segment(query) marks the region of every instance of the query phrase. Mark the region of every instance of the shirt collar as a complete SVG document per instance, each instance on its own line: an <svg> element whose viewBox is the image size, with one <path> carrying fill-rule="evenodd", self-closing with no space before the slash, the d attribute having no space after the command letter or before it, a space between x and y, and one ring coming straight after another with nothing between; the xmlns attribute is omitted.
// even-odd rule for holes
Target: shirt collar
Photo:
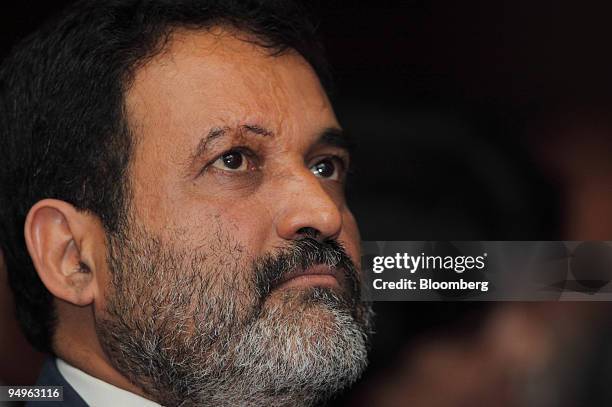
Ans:
<svg viewBox="0 0 612 407"><path fill-rule="evenodd" d="M143 407L161 407L159 404L135 394L119 388L94 377L71 365L61 359L57 358L56 363L59 372L89 406L95 407L102 406Z"/></svg>

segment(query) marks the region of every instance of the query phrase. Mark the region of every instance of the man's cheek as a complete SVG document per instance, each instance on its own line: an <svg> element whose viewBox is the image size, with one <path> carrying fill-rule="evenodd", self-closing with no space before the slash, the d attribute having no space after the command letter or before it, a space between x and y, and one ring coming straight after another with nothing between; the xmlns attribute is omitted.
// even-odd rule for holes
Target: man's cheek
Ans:
<svg viewBox="0 0 612 407"><path fill-rule="evenodd" d="M258 256L265 252L267 247L279 244L275 236L273 226L273 218L268 205L254 197L255 198L241 205L234 205L230 210L226 210L218 213L217 220L219 227L225 230L228 236L247 251L249 255Z"/></svg>

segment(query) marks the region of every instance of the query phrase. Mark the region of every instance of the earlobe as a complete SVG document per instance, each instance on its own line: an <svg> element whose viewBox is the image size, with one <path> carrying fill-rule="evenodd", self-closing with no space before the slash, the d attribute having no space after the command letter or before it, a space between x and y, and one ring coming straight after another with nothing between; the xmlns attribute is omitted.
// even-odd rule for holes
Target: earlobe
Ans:
<svg viewBox="0 0 612 407"><path fill-rule="evenodd" d="M24 232L27 247L37 272L43 283L54 296L75 305L84 306L92 303L94 299L95 287L95 280L92 274L92 266L87 264L81 251L83 235L83 224L81 217L86 216L81 214L71 205L63 201L48 199L40 201L31 208L26 219Z"/></svg>

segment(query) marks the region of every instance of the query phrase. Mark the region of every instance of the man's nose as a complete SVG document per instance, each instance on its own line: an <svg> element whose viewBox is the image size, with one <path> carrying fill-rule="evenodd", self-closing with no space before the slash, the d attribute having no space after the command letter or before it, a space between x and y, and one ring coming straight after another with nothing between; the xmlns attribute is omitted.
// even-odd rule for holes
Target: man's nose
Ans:
<svg viewBox="0 0 612 407"><path fill-rule="evenodd" d="M337 201L343 197L334 198L322 183L329 182L316 177L309 169L305 168L297 173L294 173L283 181L284 185L282 189L285 193L279 203L278 214L275 222L278 235L283 239L294 240L305 237L310 237L321 241L332 238L336 238L340 233L342 226L341 202Z"/></svg>

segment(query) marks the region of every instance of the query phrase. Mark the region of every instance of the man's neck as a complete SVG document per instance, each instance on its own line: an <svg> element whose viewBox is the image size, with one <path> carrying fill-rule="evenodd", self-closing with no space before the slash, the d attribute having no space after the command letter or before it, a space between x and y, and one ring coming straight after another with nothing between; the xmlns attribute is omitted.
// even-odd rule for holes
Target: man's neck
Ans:
<svg viewBox="0 0 612 407"><path fill-rule="evenodd" d="M55 363L59 372L70 385L88 405L95 406L116 405L126 407L159 407L159 404L142 397L136 394L119 388L92 376L73 366L60 359L56 359Z"/></svg>
<svg viewBox="0 0 612 407"><path fill-rule="evenodd" d="M93 313L91 307L77 307L62 301L56 301L57 313L59 317L54 336L54 349L57 356L68 364L78 369L88 375L121 389L147 399L152 399L144 391L129 380L113 367L103 350L96 335Z"/></svg>

